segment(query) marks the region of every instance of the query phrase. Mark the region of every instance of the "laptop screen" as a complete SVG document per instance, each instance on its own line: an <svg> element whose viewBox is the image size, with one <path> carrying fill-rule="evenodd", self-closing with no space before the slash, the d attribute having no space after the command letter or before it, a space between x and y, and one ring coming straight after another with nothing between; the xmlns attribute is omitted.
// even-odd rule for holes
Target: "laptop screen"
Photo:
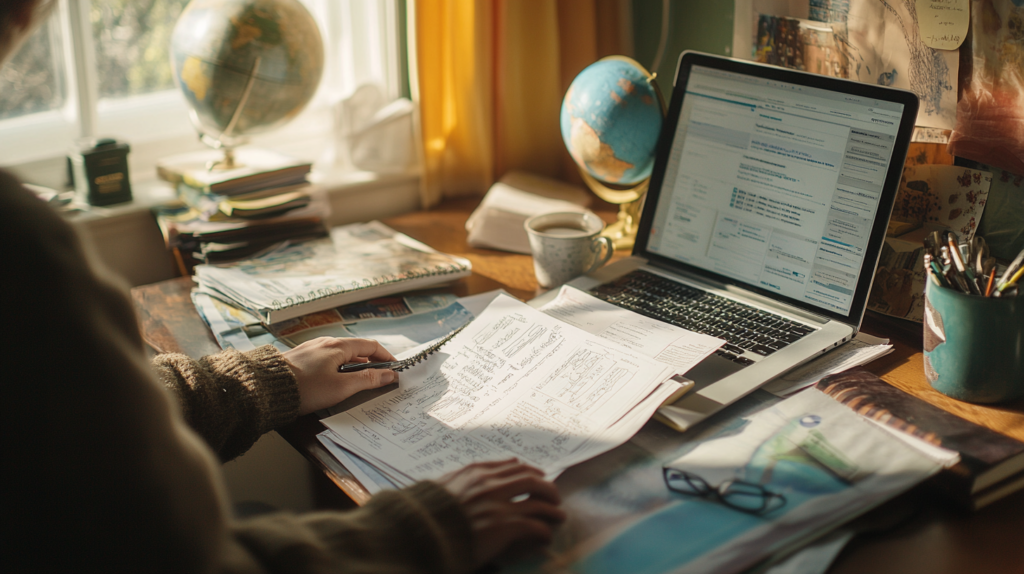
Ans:
<svg viewBox="0 0 1024 574"><path fill-rule="evenodd" d="M856 292L864 274L872 275L881 238L878 225L886 226L895 189L882 201L891 164L904 161L907 141L897 142L906 106L899 102L807 85L808 74L799 74L802 84L785 81L786 71L766 77L693 64L679 75L673 105L660 145L668 147L667 157L660 157L652 184L653 218L645 210L646 252L701 270L828 315L846 317L855 311L858 322L863 311L853 310Z"/></svg>

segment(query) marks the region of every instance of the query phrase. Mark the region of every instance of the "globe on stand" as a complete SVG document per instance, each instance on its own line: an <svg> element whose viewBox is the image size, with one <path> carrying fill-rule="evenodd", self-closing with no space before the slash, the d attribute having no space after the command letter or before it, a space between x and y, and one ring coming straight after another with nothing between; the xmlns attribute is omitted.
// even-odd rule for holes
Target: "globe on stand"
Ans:
<svg viewBox="0 0 1024 574"><path fill-rule="evenodd" d="M232 149L247 142L248 136L278 128L299 114L316 92L324 67L324 51L321 36L315 20L298 0L192 0L179 17L172 34L170 55L174 76L190 107L190 117L205 144L224 151L224 159L207 167L211 169L229 169L238 167Z"/></svg>
<svg viewBox="0 0 1024 574"><path fill-rule="evenodd" d="M588 66L573 80L562 102L560 124L563 140L588 187L601 199L620 206L617 222L607 227L603 233L612 239L617 249L633 248L637 223L653 166L656 146L665 113L664 100L652 74L635 61L625 56L608 56Z"/></svg>

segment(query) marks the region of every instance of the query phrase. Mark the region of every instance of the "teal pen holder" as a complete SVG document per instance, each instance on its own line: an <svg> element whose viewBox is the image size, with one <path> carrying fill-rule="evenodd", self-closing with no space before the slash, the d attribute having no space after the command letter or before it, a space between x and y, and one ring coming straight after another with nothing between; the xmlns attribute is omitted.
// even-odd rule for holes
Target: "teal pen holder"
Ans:
<svg viewBox="0 0 1024 574"><path fill-rule="evenodd" d="M1012 400L1024 395L1024 298L1016 297L997 298L969 295L928 282L925 291L924 336L924 368L927 379L934 389L952 398L977 403L994 403Z"/></svg>

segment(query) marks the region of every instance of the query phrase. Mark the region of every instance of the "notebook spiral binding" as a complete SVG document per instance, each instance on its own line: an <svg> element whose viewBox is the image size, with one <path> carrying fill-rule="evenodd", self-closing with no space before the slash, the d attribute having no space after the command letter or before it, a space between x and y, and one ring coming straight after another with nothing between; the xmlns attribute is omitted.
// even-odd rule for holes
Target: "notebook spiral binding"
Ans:
<svg viewBox="0 0 1024 574"><path fill-rule="evenodd" d="M354 282L349 286L336 289L324 288L309 292L305 297L299 296L286 297L283 301L276 299L270 302L271 309L278 311L299 304L317 300L340 293L351 292L387 284L403 280L457 273L464 270L466 266L449 263L445 263L430 268L412 269L404 272L401 276L393 275L379 277L372 280L368 279L361 282Z"/></svg>
<svg viewBox="0 0 1024 574"><path fill-rule="evenodd" d="M399 366L392 369L395 371L401 371L409 368L425 360L453 338L467 326L471 323L468 322L452 331L447 335L433 344L429 347L410 357L401 361Z"/></svg>

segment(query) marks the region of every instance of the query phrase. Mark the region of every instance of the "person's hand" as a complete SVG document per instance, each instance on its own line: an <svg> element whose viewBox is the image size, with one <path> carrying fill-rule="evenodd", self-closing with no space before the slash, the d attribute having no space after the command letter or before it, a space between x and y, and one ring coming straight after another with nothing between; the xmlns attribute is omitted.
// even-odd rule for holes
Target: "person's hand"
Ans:
<svg viewBox="0 0 1024 574"><path fill-rule="evenodd" d="M559 508L560 497L555 484L545 480L540 470L513 459L470 464L441 478L438 482L456 497L468 518L474 535L476 563L474 569L481 567L511 550L520 550L525 545L545 545L551 542L554 528L565 520L565 512Z"/></svg>
<svg viewBox="0 0 1024 574"><path fill-rule="evenodd" d="M282 354L295 376L300 396L300 416L332 406L360 391L379 387L398 381L396 371L381 369L368 369L344 374L337 372L340 366L348 363L373 361L378 362L395 360L394 356L375 341L366 339L322 337L302 343Z"/></svg>

